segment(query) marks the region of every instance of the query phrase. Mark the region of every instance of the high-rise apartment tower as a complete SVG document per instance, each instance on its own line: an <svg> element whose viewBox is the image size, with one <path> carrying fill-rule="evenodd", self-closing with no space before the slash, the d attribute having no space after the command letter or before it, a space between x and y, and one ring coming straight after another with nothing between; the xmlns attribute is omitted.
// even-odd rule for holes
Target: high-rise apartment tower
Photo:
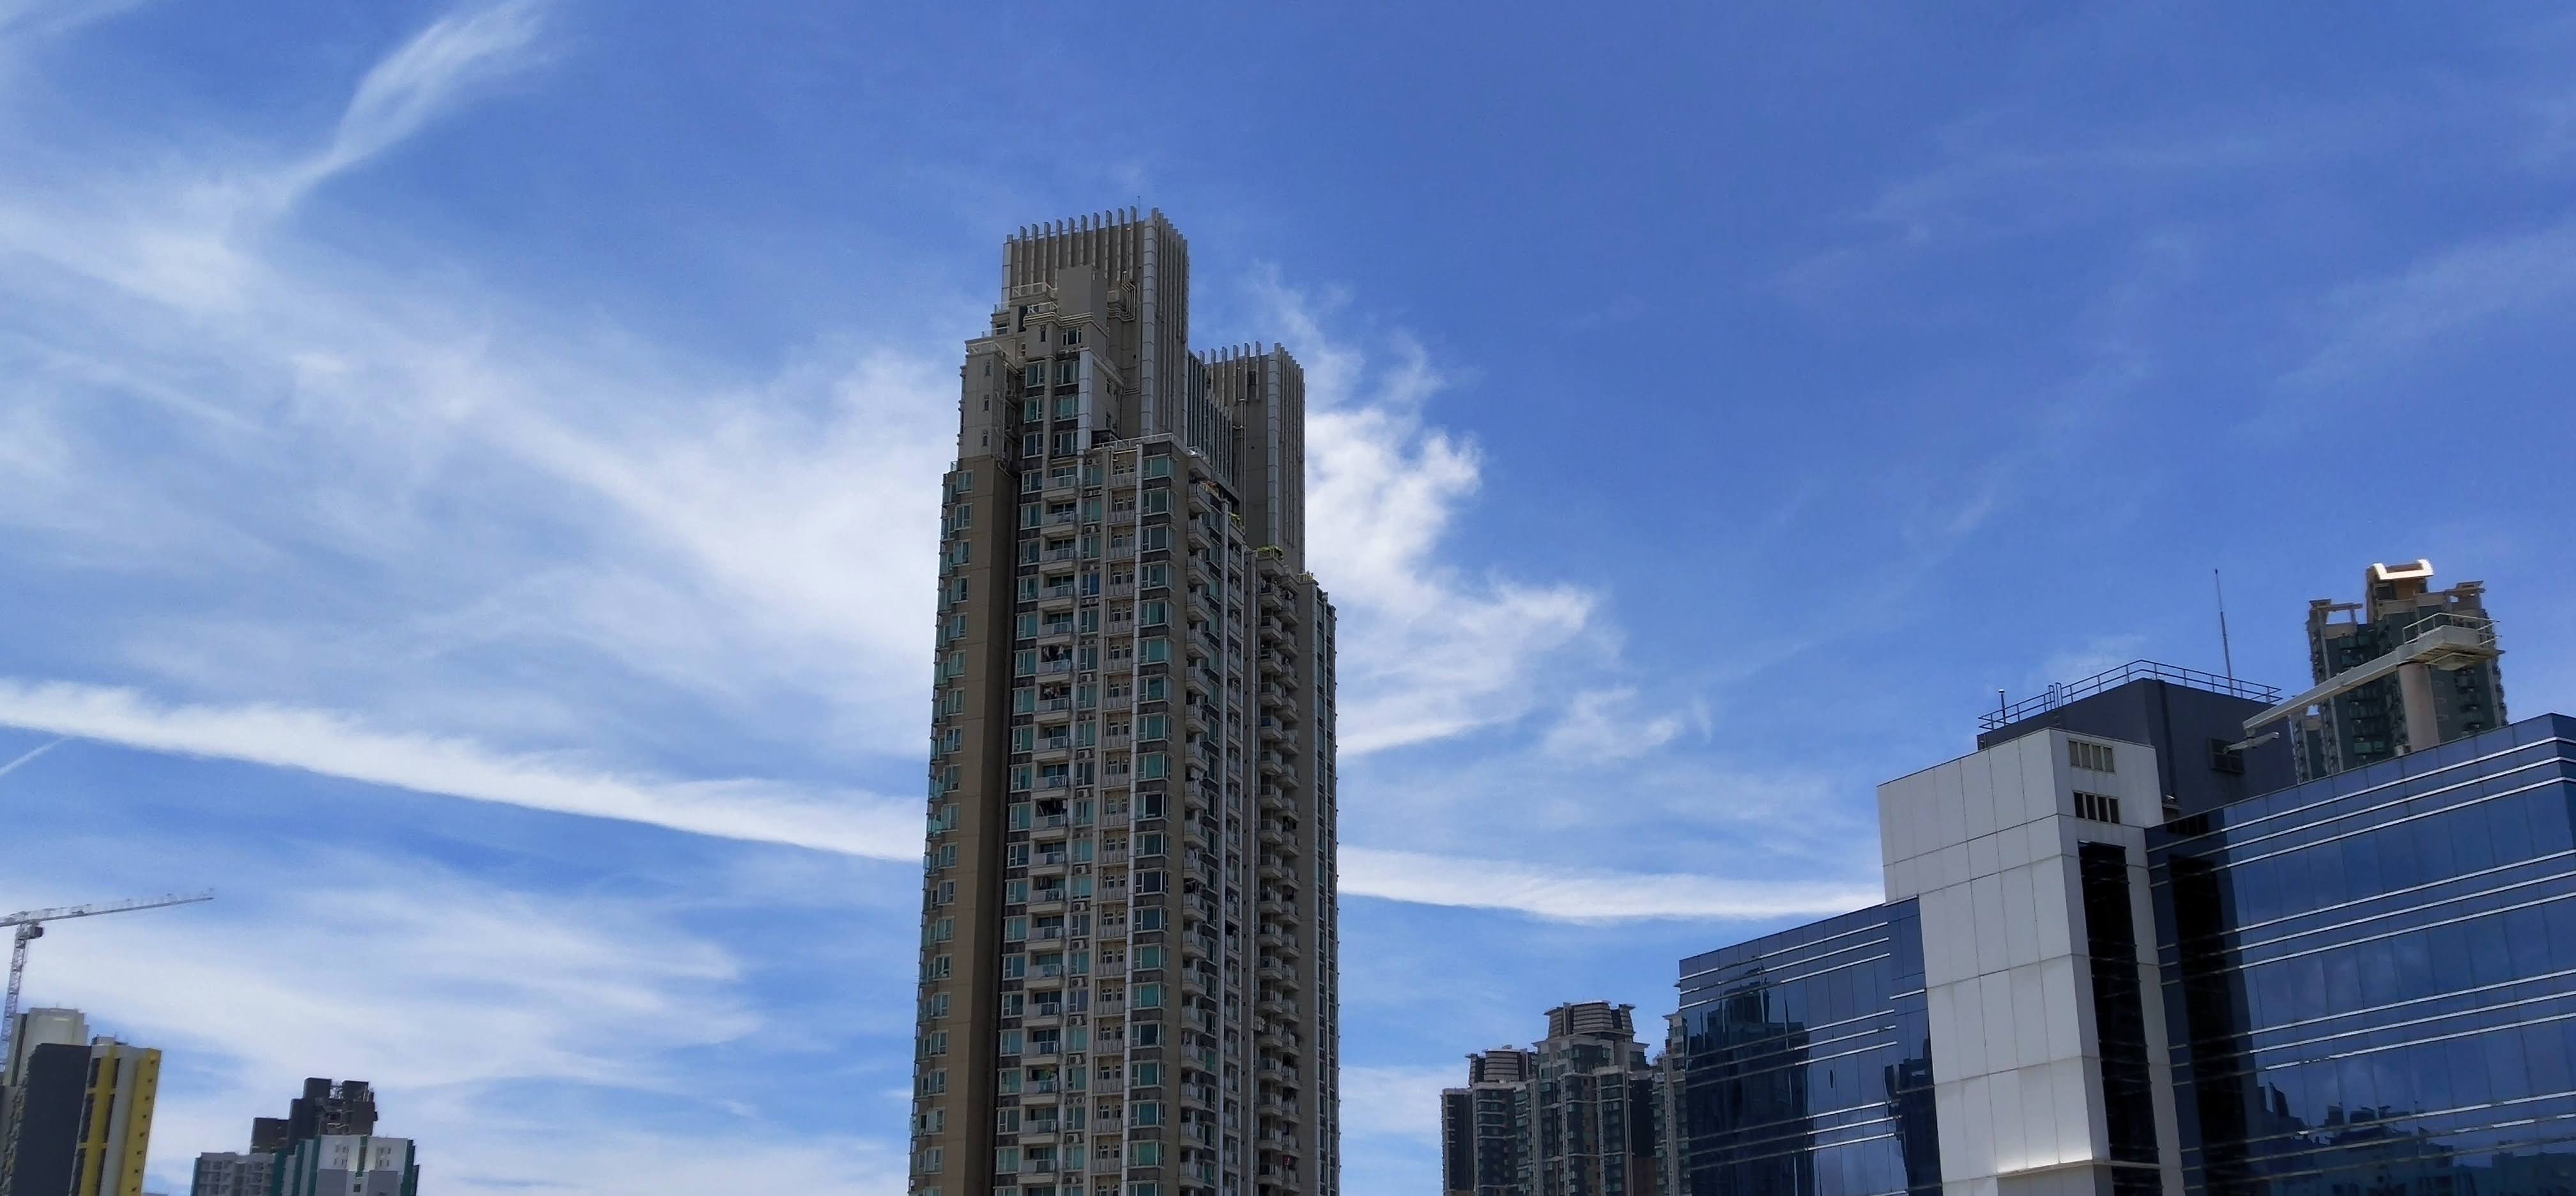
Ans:
<svg viewBox="0 0 2576 1196"><path fill-rule="evenodd" d="M2506 718L2495 631L2483 604L2483 583L2470 580L2439 591L2430 586L2435 571L2428 560L2402 565L2372 564L2366 573L2364 601L2344 604L2321 598L2310 603L2308 636L2315 689L2293 700L2294 759L2302 781L2372 764L2504 725Z"/></svg>
<svg viewBox="0 0 2576 1196"><path fill-rule="evenodd" d="M1334 610L1304 566L1303 371L1283 348L1189 351L1187 244L1162 214L1127 211L1028 228L1005 241L1001 303L965 352L957 459L944 481L910 1182L915 1196L1327 1196L1337 1191Z"/></svg>
<svg viewBox="0 0 2576 1196"><path fill-rule="evenodd" d="M1469 1056L1468 1085L1442 1093L1444 1191L1451 1196L1656 1196L1660 1082L1644 1046L1634 1040L1633 1007L1596 1001L1565 1004L1548 1011L1548 1035L1527 1052L1508 1047Z"/></svg>

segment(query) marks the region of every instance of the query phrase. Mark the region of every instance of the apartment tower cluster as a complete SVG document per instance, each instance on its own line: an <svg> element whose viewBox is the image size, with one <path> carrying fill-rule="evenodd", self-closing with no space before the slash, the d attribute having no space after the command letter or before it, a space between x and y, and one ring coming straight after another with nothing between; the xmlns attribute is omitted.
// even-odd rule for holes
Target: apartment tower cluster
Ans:
<svg viewBox="0 0 2576 1196"><path fill-rule="evenodd" d="M956 461L944 479L911 1146L913 1196L1328 1196L1337 1191L1334 609L1305 567L1303 371L1281 347L1190 350L1188 245L1162 214L1127 211L1026 228L1005 242L999 305L965 352Z"/></svg>

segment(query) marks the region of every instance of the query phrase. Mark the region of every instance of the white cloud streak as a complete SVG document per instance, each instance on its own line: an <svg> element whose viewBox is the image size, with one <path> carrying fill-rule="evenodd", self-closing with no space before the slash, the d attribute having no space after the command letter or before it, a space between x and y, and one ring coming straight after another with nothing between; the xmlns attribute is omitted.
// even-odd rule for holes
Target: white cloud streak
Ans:
<svg viewBox="0 0 2576 1196"><path fill-rule="evenodd" d="M129 690L79 685L0 682L0 724L145 750L290 768L375 785L580 816L642 823L700 835L795 846L883 860L919 858L919 818L895 803L861 793L822 795L772 783L748 780L671 782L576 767L557 760L496 753L464 739L389 733L368 729L336 714L279 706L220 707L159 705Z"/></svg>
<svg viewBox="0 0 2576 1196"><path fill-rule="evenodd" d="M1342 894L1454 907L1507 910L1565 921L1672 919L1746 920L1823 917L1883 901L1882 891L1868 885L1809 882L1745 881L1687 874L1652 874L1566 868L1438 856L1399 850L1345 847L1339 852Z"/></svg>
<svg viewBox="0 0 2576 1196"><path fill-rule="evenodd" d="M31 762L64 743L65 739L57 738L22 754L4 764L0 764L0 777L4 777Z"/></svg>
<svg viewBox="0 0 2576 1196"><path fill-rule="evenodd" d="M556 759L498 753L467 740L380 732L332 713L275 706L219 707L159 705L128 690L83 685L0 682L0 724L149 751L259 763L410 791L888 861L918 859L920 827L908 804L856 793L826 794L761 780L674 782L575 767ZM1875 902L1875 892L1851 885L1738 881L1704 876L1580 870L1348 846L1340 850L1342 894L1448 907L1494 909L1574 922L1654 918L1741 920L1835 913Z"/></svg>

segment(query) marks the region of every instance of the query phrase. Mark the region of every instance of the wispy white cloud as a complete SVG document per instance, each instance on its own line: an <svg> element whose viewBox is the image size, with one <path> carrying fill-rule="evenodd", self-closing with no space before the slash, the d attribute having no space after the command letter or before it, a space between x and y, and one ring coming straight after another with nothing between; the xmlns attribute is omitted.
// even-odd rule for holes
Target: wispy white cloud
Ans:
<svg viewBox="0 0 2576 1196"><path fill-rule="evenodd" d="M144 0L0 0L0 50L10 41L34 36L57 36L141 4Z"/></svg>
<svg viewBox="0 0 2576 1196"><path fill-rule="evenodd" d="M1436 856L1404 851L1344 846L1339 853L1341 894L1458 907L1509 910L1558 920L1679 919L1743 920L1827 916L1883 901L1880 889L1861 882L1750 881L1683 874L1644 874Z"/></svg>
<svg viewBox="0 0 2576 1196"><path fill-rule="evenodd" d="M701 835L791 845L892 861L919 856L919 818L897 803L859 793L819 794L768 782L747 780L674 782L640 778L561 759L498 754L470 741L372 730L338 714L269 705L222 707L160 705L129 690L79 685L0 682L0 724L157 752L240 761L293 769L427 794L438 794L567 814L648 824Z"/></svg>
<svg viewBox="0 0 2576 1196"><path fill-rule="evenodd" d="M650 1092L663 1101L698 1101L683 1055L758 1038L771 1028L748 999L746 968L732 952L657 904L565 891L519 891L412 860L334 849L229 861L243 874L211 905L80 924L48 937L29 979L32 1000L86 1008L103 1031L165 1050L186 1084L166 1079L155 1127L155 1179L183 1186L195 1151L241 1149L249 1116L277 1112L307 1074L370 1078L384 1103L384 1132L416 1137L443 1190L484 1195L541 1190L695 1195L757 1180L765 1190L881 1193L900 1190L901 1151L886 1138L796 1132L755 1118L646 1131L619 1095ZM0 905L34 903L99 870L99 859L73 859L13 870ZM522 1098L528 1085L541 1086L550 1114L535 1121L491 1118L490 1108ZM206 865L203 845L186 864Z"/></svg>
<svg viewBox="0 0 2576 1196"><path fill-rule="evenodd" d="M1669 744L1695 724L1706 725L1706 709L1696 704L1685 710L1650 713L1641 711L1638 692L1633 686L1578 691L1543 741L1543 751L1561 758L1602 762L1628 759Z"/></svg>
<svg viewBox="0 0 2576 1196"><path fill-rule="evenodd" d="M1469 575L1444 558L1441 547L1452 522L1481 483L1481 460L1475 444L1425 422L1423 405L1449 383L1420 344L1404 336L1391 337L1391 364L1327 330L1321 304L1271 275L1256 286L1270 321L1307 368L1310 566L1342 609L1340 749L1351 755L1439 739L1523 715L1531 706L1529 679L1548 654L1573 641L1592 625L1600 599L1594 590L1571 583Z"/></svg>
<svg viewBox="0 0 2576 1196"><path fill-rule="evenodd" d="M474 704L409 699L481 687L501 707L527 704L531 677L490 657L538 652L648 684L614 691L628 702L677 692L757 718L788 710L814 737L877 753L911 749L929 620L938 474L952 453L954 384L928 355L864 345L818 344L761 378L514 306L509 297L298 240L274 190L297 191L392 147L541 53L539 5L511 2L438 21L369 71L329 140L281 172L248 159L164 162L155 174L123 178L68 163L0 165L0 248L30 265L0 283L17 335L0 335L0 363L28 381L0 422L0 524L40 533L17 548L59 564L211 579L251 568L330 590L333 602L133 621L123 659L235 697L472 714ZM131 431L175 415L191 430L138 464Z"/></svg>
<svg viewBox="0 0 2576 1196"><path fill-rule="evenodd" d="M540 28L541 0L505 0L477 11L456 13L435 22L375 65L362 79L345 108L329 146L283 174L277 198L288 203L317 184L387 150L470 97L473 90L526 65Z"/></svg>
<svg viewBox="0 0 2576 1196"><path fill-rule="evenodd" d="M2323 390L2368 375L2394 361L2484 324L2511 316L2563 317L2570 294L2576 294L2576 220L2501 236L2477 239L2447 247L2389 275L2350 284L2327 296L2314 318L2320 332L2315 350L2282 381L2295 391Z"/></svg>

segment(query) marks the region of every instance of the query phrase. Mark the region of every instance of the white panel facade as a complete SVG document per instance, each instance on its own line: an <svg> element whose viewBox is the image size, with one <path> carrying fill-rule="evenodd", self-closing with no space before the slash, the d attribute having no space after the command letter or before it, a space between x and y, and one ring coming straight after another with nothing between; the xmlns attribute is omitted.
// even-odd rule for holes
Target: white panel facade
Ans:
<svg viewBox="0 0 2576 1196"><path fill-rule="evenodd" d="M1945 1196L2038 1196L2094 1191L2094 1168L2110 1161L2094 1015L2077 852L2083 842L2118 844L2131 858L2132 919L2156 1092L2156 1130L2166 1192L2180 1194L2178 1148L2145 869L2144 829L2163 817L2158 771L2151 747L2047 729L1881 785L1879 800L1887 900L1919 899ZM2107 772L2074 767L2069 738L2110 749L2116 768ZM2117 798L2119 823L2078 815L2077 792Z"/></svg>

